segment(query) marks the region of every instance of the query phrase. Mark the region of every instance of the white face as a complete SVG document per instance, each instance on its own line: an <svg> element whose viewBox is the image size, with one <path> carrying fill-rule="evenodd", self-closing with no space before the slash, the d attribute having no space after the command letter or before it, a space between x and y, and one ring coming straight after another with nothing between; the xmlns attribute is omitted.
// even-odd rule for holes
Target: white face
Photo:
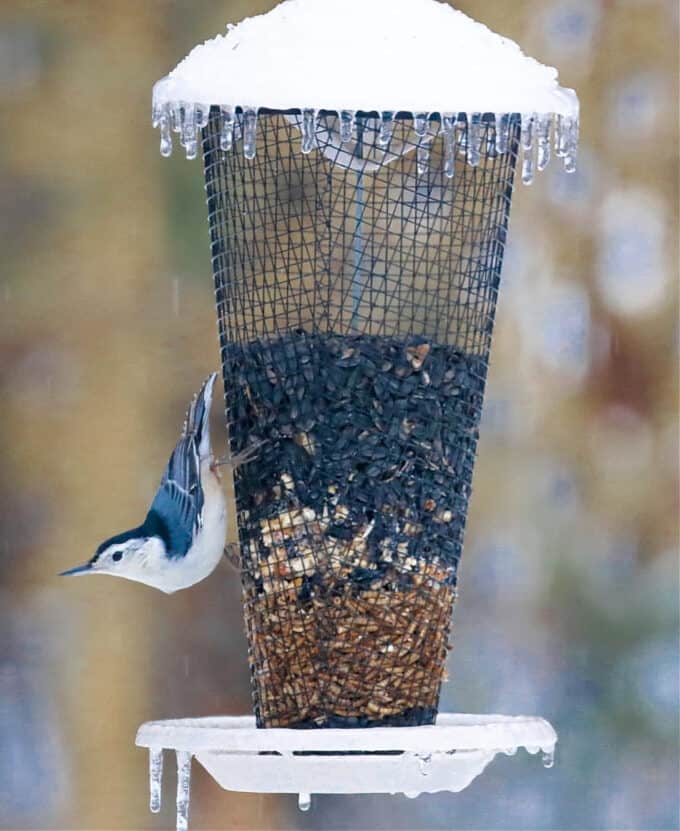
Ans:
<svg viewBox="0 0 680 831"><path fill-rule="evenodd" d="M121 543L114 543L103 550L91 562L90 573L106 574L120 576L127 576L127 572L138 567L145 558L145 549L150 539L139 538L141 539L131 539Z"/></svg>
<svg viewBox="0 0 680 831"><path fill-rule="evenodd" d="M158 537L145 537L143 538L131 538L121 542L112 542L100 551L87 563L63 573L65 575L100 574L116 576L156 586L158 576L162 571L166 561L164 545Z"/></svg>

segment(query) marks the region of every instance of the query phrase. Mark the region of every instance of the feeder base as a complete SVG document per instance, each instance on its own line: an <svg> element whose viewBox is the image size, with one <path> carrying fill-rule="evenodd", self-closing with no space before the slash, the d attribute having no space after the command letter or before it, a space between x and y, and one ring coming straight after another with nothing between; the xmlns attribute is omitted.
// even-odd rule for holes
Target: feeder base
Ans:
<svg viewBox="0 0 680 831"><path fill-rule="evenodd" d="M542 751L545 766L551 767L557 737L553 727L542 718L498 715L439 714L436 725L398 728L297 730L291 729L257 729L253 717L225 717L170 720L144 723L138 730L136 744L150 749L151 810L159 810L163 749L176 750L181 774L178 778L178 830L187 828L189 772L187 762L193 755L222 787L229 790L263 793L298 793L300 810L308 810L312 793L402 793L409 797L445 790L453 792L462 791L480 774L499 752L513 755L520 746L533 754Z"/></svg>

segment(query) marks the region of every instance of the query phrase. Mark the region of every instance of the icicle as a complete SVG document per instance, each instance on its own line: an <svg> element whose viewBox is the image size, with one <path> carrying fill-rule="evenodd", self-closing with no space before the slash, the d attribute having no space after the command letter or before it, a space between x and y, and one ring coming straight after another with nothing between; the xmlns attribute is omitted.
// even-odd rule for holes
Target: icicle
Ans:
<svg viewBox="0 0 680 831"><path fill-rule="evenodd" d="M557 157L562 158L566 157L566 120L564 116L558 115L556 120L554 132L554 141L555 153Z"/></svg>
<svg viewBox="0 0 680 831"><path fill-rule="evenodd" d="M486 158L496 158L498 154L496 146L496 131L490 122L487 122L486 131Z"/></svg>
<svg viewBox="0 0 680 831"><path fill-rule="evenodd" d="M355 115L353 111L343 110L340 114L340 134L341 142L344 143L351 141L354 129Z"/></svg>
<svg viewBox="0 0 680 831"><path fill-rule="evenodd" d="M537 131L538 143L538 150L537 169L541 171L545 170L550 160L550 140L551 116L541 116L538 121Z"/></svg>
<svg viewBox="0 0 680 831"><path fill-rule="evenodd" d="M575 172L576 168L576 162L579 134L579 124L578 120L570 119L567 124L566 132L564 165L566 172L571 173Z"/></svg>
<svg viewBox="0 0 680 831"><path fill-rule="evenodd" d="M510 121L510 115L507 113L496 113L495 117L496 131L496 150L500 155L507 153L509 145Z"/></svg>
<svg viewBox="0 0 680 831"><path fill-rule="evenodd" d="M160 152L163 157L169 157L172 153L173 145L172 140L172 136L170 128L170 114L166 105L163 110L160 116L160 121L159 125L160 129Z"/></svg>
<svg viewBox="0 0 680 831"><path fill-rule="evenodd" d="M195 118L197 127L198 129L202 129L207 126L209 119L210 105L206 104L198 103L195 110L196 114Z"/></svg>
<svg viewBox="0 0 680 831"><path fill-rule="evenodd" d="M245 158L249 159L253 159L256 154L257 111L253 108L245 108L243 116L243 149Z"/></svg>
<svg viewBox="0 0 680 831"><path fill-rule="evenodd" d="M420 792L416 791L404 791L404 796L409 799L414 799L420 796Z"/></svg>
<svg viewBox="0 0 680 831"><path fill-rule="evenodd" d="M543 755L542 759L544 768L551 769L554 765L554 748L550 750L543 751Z"/></svg>
<svg viewBox="0 0 680 831"><path fill-rule="evenodd" d="M198 145L197 138L196 113L195 105L192 103L184 105L184 115L182 123L181 136L181 143L185 149L187 159L192 159L196 158Z"/></svg>
<svg viewBox="0 0 680 831"><path fill-rule="evenodd" d="M313 109L303 109L302 134L302 139L301 150L303 154L309 154L316 144L316 111Z"/></svg>
<svg viewBox="0 0 680 831"><path fill-rule="evenodd" d="M427 135L428 123L429 119L427 113L419 113L414 115L414 129L417 137L416 164L418 175L424 175L429 169L430 152L429 139Z"/></svg>
<svg viewBox="0 0 680 831"><path fill-rule="evenodd" d="M393 121L393 113L385 111L382 115L377 142L380 147L384 149L388 148L392 137Z"/></svg>
<svg viewBox="0 0 680 831"><path fill-rule="evenodd" d="M442 117L444 140L445 158L444 171L447 178L453 178L455 174L455 156L456 134L456 124L457 116L452 114L444 114Z"/></svg>
<svg viewBox="0 0 680 831"><path fill-rule="evenodd" d="M521 139L521 146L523 150L532 150L534 139L535 115L533 114L526 114L522 116Z"/></svg>
<svg viewBox="0 0 680 831"><path fill-rule="evenodd" d="M184 751L177 751L177 789L176 812L176 827L177 831L188 831L188 822L190 802L191 768L191 764L192 758L191 753Z"/></svg>
<svg viewBox="0 0 680 831"><path fill-rule="evenodd" d="M419 175L425 175L429 169L430 163L430 148L428 140L422 140L417 149L417 171Z"/></svg>
<svg viewBox="0 0 680 831"><path fill-rule="evenodd" d="M176 133L181 133L183 117L183 109L181 103L176 102L171 105L171 117L172 131Z"/></svg>
<svg viewBox="0 0 680 831"><path fill-rule="evenodd" d="M467 160L470 165L474 167L479 165L481 157L482 130L481 113L472 113L468 121L467 150Z"/></svg>
<svg viewBox="0 0 680 831"><path fill-rule="evenodd" d="M161 118L165 110L165 105L159 105L155 99L152 105L152 124L153 128L158 128L161 123Z"/></svg>
<svg viewBox="0 0 680 831"><path fill-rule="evenodd" d="M232 107L223 106L220 108L221 116L221 122L220 145L221 149L226 152L231 151L233 144L234 116Z"/></svg>
<svg viewBox="0 0 680 831"><path fill-rule="evenodd" d="M311 795L308 793L299 793L298 798L298 806L299 810L306 812L310 809L311 805Z"/></svg>
<svg viewBox="0 0 680 831"><path fill-rule="evenodd" d="M530 185L533 181L535 164L534 159L534 136L535 116L532 114L522 115L521 138L521 145L523 153L522 176L522 182L526 185Z"/></svg>
<svg viewBox="0 0 680 831"><path fill-rule="evenodd" d="M457 122L456 127L457 138L456 139L456 144L459 155L463 158L467 158L467 145L468 141L467 130L467 115L465 115L463 120Z"/></svg>
<svg viewBox="0 0 680 831"><path fill-rule="evenodd" d="M159 813L161 806L162 775L163 773L163 749L149 748L149 755L150 796L150 811L154 813Z"/></svg>
<svg viewBox="0 0 680 831"><path fill-rule="evenodd" d="M428 115L425 113L419 113L414 115L414 129L418 138L421 139L425 137L427 132L428 122Z"/></svg>

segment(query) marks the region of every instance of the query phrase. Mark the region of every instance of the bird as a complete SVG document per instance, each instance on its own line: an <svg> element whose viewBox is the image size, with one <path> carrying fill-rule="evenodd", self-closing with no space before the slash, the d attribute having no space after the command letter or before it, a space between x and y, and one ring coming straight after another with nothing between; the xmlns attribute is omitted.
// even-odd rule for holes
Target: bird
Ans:
<svg viewBox="0 0 680 831"><path fill-rule="evenodd" d="M227 507L221 483L220 466L227 463L233 466L252 460L253 447L235 456L216 459L212 450L209 427L209 417L216 374L212 372L190 404L180 438L171 454L157 492L144 521L140 526L111 537L100 544L95 553L86 563L62 572L60 576L103 574L120 577L145 584L168 594L190 587L208 577L218 565L223 553L233 559L232 551L225 547L227 524Z"/></svg>

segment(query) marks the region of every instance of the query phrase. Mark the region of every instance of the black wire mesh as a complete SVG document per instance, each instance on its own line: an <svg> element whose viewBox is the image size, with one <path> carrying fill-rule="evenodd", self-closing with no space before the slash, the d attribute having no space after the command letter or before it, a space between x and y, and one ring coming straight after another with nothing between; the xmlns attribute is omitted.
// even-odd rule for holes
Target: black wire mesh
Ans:
<svg viewBox="0 0 680 831"><path fill-rule="evenodd" d="M238 144L231 153L220 150L220 112L214 108L202 139L230 447L234 454L261 442L257 458L237 469L235 480L245 613L258 726L320 727L423 724L434 722L444 667L469 495L519 138L519 123L512 121L508 153L496 153L494 119L483 119L480 165L465 164L466 124L457 126L458 159L452 180L444 175L444 139L433 122L418 138L409 119L395 120L388 152L381 144L379 119L359 116L353 141L340 143L338 117L323 114L316 130L317 149L300 153L300 116L271 113L259 116L256 158L245 160Z"/></svg>

